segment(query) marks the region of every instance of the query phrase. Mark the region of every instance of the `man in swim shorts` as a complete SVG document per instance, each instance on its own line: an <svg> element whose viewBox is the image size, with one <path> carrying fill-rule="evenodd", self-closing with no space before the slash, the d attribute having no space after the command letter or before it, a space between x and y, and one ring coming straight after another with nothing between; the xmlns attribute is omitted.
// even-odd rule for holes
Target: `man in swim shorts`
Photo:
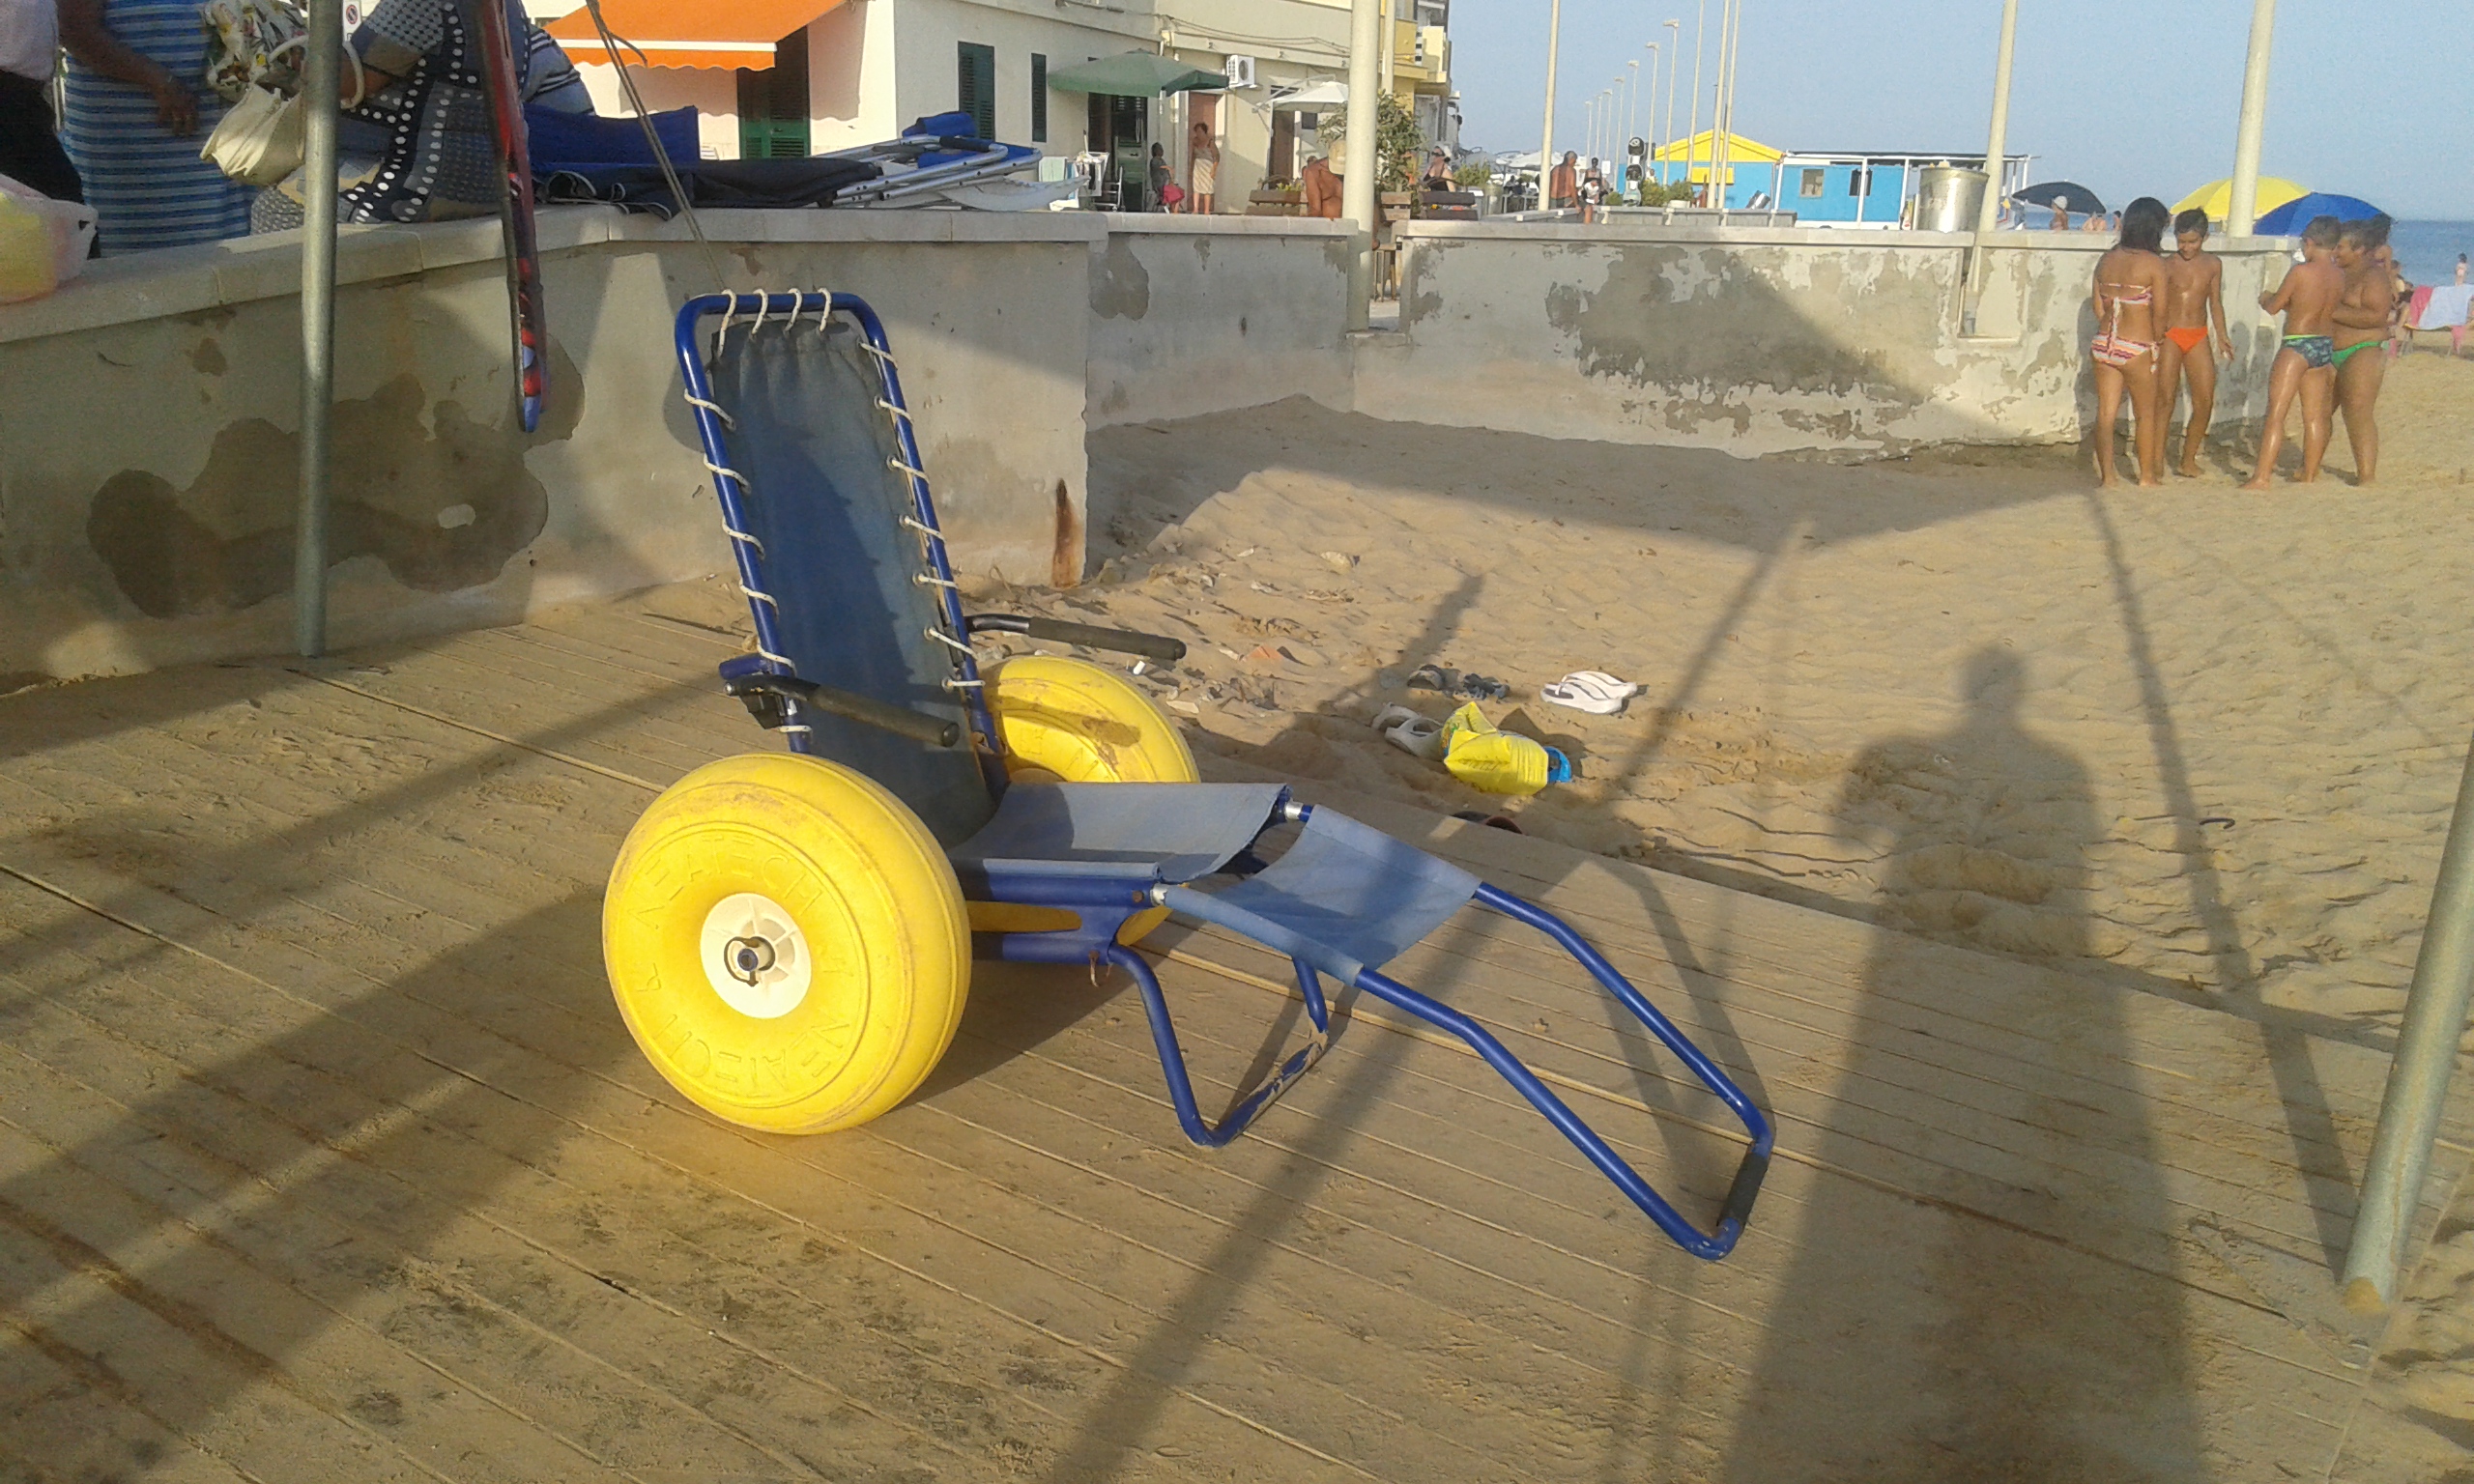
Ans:
<svg viewBox="0 0 2474 1484"><path fill-rule="evenodd" d="M2333 368L2333 313L2345 289L2345 275L2333 260L2339 232L2337 219L2325 215L2312 219L2303 233L2304 261L2289 270L2280 287L2258 296L2262 309L2285 316L2283 340L2271 369L2267 414L2256 473L2243 489L2266 491L2284 442L2284 422L2298 397L2304 421L2302 483L2315 482L2331 435L2336 374Z"/></svg>
<svg viewBox="0 0 2474 1484"><path fill-rule="evenodd" d="M2191 209L2178 213L2173 222L2176 249L2163 260L2167 287L2161 364L2168 404L2186 382L2189 390L2190 412L2177 472L2186 477L2198 477L2201 448L2211 426L2219 359L2230 361L2232 353L2222 297L2222 260L2202 248L2210 227L2204 211ZM2215 343L2213 356L2201 350L2212 335Z"/></svg>
<svg viewBox="0 0 2474 1484"><path fill-rule="evenodd" d="M2373 482L2379 444L2373 414L2387 363L2382 348L2390 333L2397 283L2392 265L2381 252L2383 220L2347 222L2341 230L2334 260L2345 275L2343 295L2332 312L2335 389L2355 459L2357 486Z"/></svg>

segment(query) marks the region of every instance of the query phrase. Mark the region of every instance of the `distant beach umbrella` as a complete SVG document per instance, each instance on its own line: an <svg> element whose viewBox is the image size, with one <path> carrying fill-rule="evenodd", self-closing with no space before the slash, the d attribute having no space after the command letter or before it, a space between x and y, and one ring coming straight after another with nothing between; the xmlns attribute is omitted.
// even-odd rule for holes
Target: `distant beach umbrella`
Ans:
<svg viewBox="0 0 2474 1484"><path fill-rule="evenodd" d="M2297 236L2312 219L2321 215L2333 216L2342 221L2365 220L2381 214L2377 208L2358 198L2341 194L2311 192L2261 214L2255 225L2256 234L2261 236Z"/></svg>
<svg viewBox="0 0 2474 1484"><path fill-rule="evenodd" d="M2225 178L2195 190L2173 206L2174 213L2195 208L2202 210L2214 221L2226 221L2229 212L2231 181ZM2310 193L2306 187L2283 179L2261 176L2258 179L2255 211L2263 214L2284 204Z"/></svg>
<svg viewBox="0 0 2474 1484"><path fill-rule="evenodd" d="M2072 214L2085 215L2106 212L2106 206L2092 190L2074 182L2055 181L2028 186L2012 194L2008 199L2031 208L2051 208L2057 197L2061 198L2063 209Z"/></svg>

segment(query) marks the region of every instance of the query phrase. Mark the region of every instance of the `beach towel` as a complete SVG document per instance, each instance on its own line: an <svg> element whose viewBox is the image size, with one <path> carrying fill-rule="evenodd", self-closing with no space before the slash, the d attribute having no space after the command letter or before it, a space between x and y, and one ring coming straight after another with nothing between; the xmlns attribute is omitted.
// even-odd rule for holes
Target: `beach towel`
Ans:
<svg viewBox="0 0 2474 1484"><path fill-rule="evenodd" d="M2452 285L2434 286L2430 292L2431 296L2415 325L2420 328L2435 328L2465 325L2468 321L2469 306L2474 306L2474 285Z"/></svg>
<svg viewBox="0 0 2474 1484"><path fill-rule="evenodd" d="M2402 322L2408 328L2418 327L2429 302L2431 293L2431 285L2416 287L2409 296L2407 307Z"/></svg>

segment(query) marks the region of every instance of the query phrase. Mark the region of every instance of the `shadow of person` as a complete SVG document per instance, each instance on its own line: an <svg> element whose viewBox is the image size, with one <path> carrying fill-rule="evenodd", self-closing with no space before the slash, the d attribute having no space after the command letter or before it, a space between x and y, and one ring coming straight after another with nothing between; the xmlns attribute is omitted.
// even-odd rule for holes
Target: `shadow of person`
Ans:
<svg viewBox="0 0 2474 1484"><path fill-rule="evenodd" d="M2130 1057L2118 996L2052 980L2021 985L2028 970L1984 958L1975 1019L2015 1022L2040 1051L1984 1056L1918 1032L1913 1003L1971 992L1946 954L1894 931L1879 931L1871 948L1813 1157L1819 1173L1767 1315L1767 1335L1728 1457L1728 1479L1767 1483L1806 1478L1977 1481L2192 1480L2207 1477L2189 1394L2186 1320L2163 1236L2170 1216L2142 1100L2079 1073ZM1887 842L1882 920L2063 956L2087 951L2087 853L2100 834L2089 781L2080 761L2022 723L2027 675L2012 653L1988 645L1963 665L1964 717L1941 734L1893 738L1864 749L1851 769L1838 809L1841 829ZM2108 1158L2080 1157L2100 1124ZM2030 1017L2018 1007L2040 992L2051 998Z"/></svg>

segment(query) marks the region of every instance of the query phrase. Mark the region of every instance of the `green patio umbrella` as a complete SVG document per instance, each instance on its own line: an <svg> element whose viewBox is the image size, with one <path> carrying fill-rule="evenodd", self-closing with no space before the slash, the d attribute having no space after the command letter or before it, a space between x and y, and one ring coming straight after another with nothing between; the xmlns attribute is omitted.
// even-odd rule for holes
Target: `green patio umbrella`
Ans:
<svg viewBox="0 0 2474 1484"><path fill-rule="evenodd" d="M1047 85L1059 91L1132 97L1151 97L1185 91L1224 89L1228 82L1223 73L1198 69L1175 59L1147 52L1129 52L1049 72Z"/></svg>

